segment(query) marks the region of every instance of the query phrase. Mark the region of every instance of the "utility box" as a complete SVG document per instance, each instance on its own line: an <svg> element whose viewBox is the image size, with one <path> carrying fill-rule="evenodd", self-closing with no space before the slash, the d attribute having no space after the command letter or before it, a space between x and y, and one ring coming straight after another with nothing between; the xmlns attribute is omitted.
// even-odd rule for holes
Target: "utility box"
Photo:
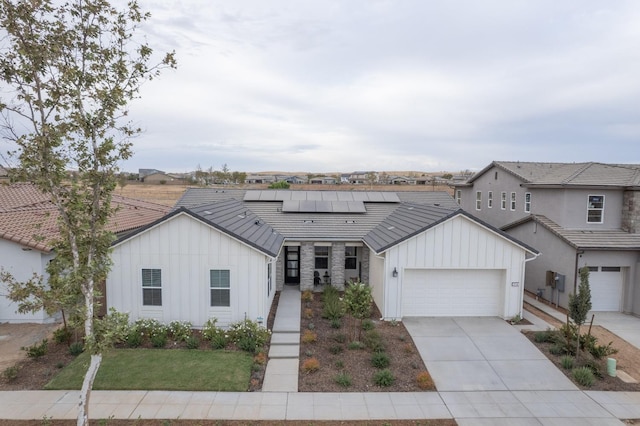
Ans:
<svg viewBox="0 0 640 426"><path fill-rule="evenodd" d="M556 288L558 292L565 292L565 282L566 276L561 274L556 273L555 276L555 288Z"/></svg>

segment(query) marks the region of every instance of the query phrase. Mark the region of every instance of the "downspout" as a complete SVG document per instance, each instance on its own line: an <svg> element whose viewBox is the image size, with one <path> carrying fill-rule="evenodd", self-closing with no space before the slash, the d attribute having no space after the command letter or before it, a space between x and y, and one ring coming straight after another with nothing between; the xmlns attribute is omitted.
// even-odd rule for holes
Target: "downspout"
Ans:
<svg viewBox="0 0 640 426"><path fill-rule="evenodd" d="M577 284L579 272L578 268L579 260L580 255L584 254L584 250L582 250L578 248L576 252L575 262L574 273L574 282L573 295L577 294Z"/></svg>
<svg viewBox="0 0 640 426"><path fill-rule="evenodd" d="M542 253L537 253L532 257L527 259L525 254L525 259L524 259L522 268L521 277L521 285L522 287L520 293L520 313L519 311L520 318L524 318L523 313L524 307L523 309L524 301L524 289L526 265L527 262L537 259L541 254Z"/></svg>

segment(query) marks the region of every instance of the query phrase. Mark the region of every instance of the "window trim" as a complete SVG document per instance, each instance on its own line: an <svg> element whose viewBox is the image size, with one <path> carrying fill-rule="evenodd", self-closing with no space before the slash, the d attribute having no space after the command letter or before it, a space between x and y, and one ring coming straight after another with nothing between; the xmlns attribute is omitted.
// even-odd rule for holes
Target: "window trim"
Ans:
<svg viewBox="0 0 640 426"><path fill-rule="evenodd" d="M162 287L162 268L142 267L140 276L141 280L141 284L142 294L141 304L143 308L155 308L163 306ZM145 276L144 278L145 271L150 271L151 276L149 284L145 284ZM149 304L145 303L145 293L149 293L152 295L151 300ZM159 285L154 285L154 270L158 275ZM157 297L153 295L155 295L157 290L159 290L159 303L154 303Z"/></svg>
<svg viewBox="0 0 640 426"><path fill-rule="evenodd" d="M209 268L209 308L231 308L231 272L230 268ZM224 291L228 293L228 305L222 305L218 304L214 305L213 291L220 292ZM219 272L219 273L227 271L227 277L228 279L226 283L220 283L222 284L227 286L214 287L213 276L213 272Z"/></svg>
<svg viewBox="0 0 640 426"><path fill-rule="evenodd" d="M524 212L527 213L531 213L531 198L532 200L531 194L530 192L526 192L524 198Z"/></svg>
<svg viewBox="0 0 640 426"><path fill-rule="evenodd" d="M493 191L488 191L487 200L487 208L491 209L493 205Z"/></svg>
<svg viewBox="0 0 640 426"><path fill-rule="evenodd" d="M476 191L476 210L479 211L482 209L482 191Z"/></svg>
<svg viewBox="0 0 640 426"><path fill-rule="evenodd" d="M456 190L456 200L455 200L460 206L461 202L461 190L457 189L459 190Z"/></svg>
<svg viewBox="0 0 640 426"><path fill-rule="evenodd" d="M506 191L502 191L501 194L501 210L506 210L507 204L507 193Z"/></svg>
<svg viewBox="0 0 640 426"><path fill-rule="evenodd" d="M517 193L515 192L511 192L510 209L511 211L515 211L517 206L516 207Z"/></svg>
<svg viewBox="0 0 640 426"><path fill-rule="evenodd" d="M605 198L605 194L588 194L587 199L587 207L586 220L587 224L600 224L604 223ZM601 197L602 199L600 208L590 207L591 203L591 197ZM590 221L590 212L595 211L600 212L600 221Z"/></svg>

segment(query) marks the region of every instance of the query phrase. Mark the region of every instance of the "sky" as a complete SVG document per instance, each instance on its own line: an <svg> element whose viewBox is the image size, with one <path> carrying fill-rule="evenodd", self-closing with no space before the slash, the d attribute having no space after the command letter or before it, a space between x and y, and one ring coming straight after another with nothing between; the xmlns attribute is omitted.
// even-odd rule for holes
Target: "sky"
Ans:
<svg viewBox="0 0 640 426"><path fill-rule="evenodd" d="M135 155L121 165L124 171L152 168L173 172L227 167L232 171L302 171L314 173L363 170L391 171L396 170L443 171L480 170L492 161L530 161L640 163L640 1L547 0L312 0L183 0L141 0L142 7L153 14L140 30L157 53L175 50L179 67L144 85L140 98L131 105L130 116L145 132L133 140Z"/></svg>

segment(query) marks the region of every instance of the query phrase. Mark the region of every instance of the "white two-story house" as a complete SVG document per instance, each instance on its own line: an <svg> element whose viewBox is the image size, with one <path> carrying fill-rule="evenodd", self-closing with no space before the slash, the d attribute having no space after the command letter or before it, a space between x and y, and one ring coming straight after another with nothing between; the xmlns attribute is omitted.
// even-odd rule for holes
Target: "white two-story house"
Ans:
<svg viewBox="0 0 640 426"><path fill-rule="evenodd" d="M593 311L618 311L640 314L640 165L634 164L625 165L594 163L540 163L495 161L463 183L455 184L455 198L462 208L540 251L541 255L538 260L527 265L525 279L525 288L543 298L566 308L569 294L575 292L579 281L577 270L584 266L589 266Z"/></svg>

